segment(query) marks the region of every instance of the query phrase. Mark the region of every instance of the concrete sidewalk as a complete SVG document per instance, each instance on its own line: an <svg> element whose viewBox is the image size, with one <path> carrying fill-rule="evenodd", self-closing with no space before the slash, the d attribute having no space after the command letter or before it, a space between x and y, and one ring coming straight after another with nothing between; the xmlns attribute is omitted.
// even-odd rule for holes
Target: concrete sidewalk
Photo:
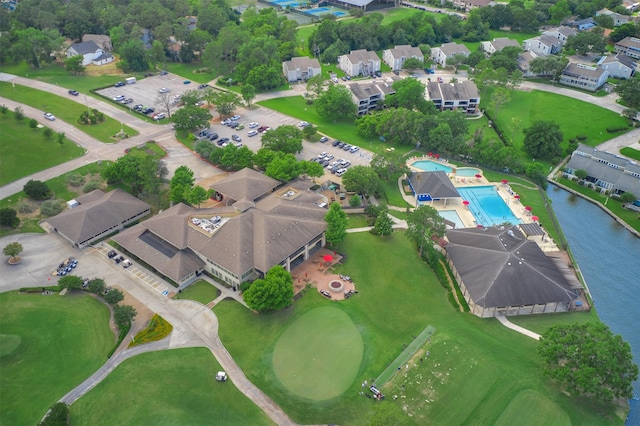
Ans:
<svg viewBox="0 0 640 426"><path fill-rule="evenodd" d="M495 317L502 323L501 324L508 328L513 330L526 336L532 338L536 340L540 340L540 335L536 333L515 324L511 322L504 316L499 316Z"/></svg>

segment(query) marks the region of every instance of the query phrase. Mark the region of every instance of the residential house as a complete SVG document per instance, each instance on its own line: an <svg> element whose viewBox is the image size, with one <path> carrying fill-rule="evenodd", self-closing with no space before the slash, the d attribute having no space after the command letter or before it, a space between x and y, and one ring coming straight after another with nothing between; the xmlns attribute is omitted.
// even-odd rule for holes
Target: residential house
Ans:
<svg viewBox="0 0 640 426"><path fill-rule="evenodd" d="M305 81L313 77L321 74L321 67L319 62L316 58L302 57L294 57L289 61L284 61L282 64L284 74L289 82L294 82L302 80Z"/></svg>
<svg viewBox="0 0 640 426"><path fill-rule="evenodd" d="M481 47L483 51L490 55L498 51L500 51L506 47L513 47L522 48L519 43L515 40L504 37L502 38L494 38L493 41L481 41Z"/></svg>
<svg viewBox="0 0 640 426"><path fill-rule="evenodd" d="M87 41L89 42L74 43L67 49L66 54L67 57L71 57L79 55L83 56L82 66L86 66L90 64L97 65L103 65L114 61L114 57L97 46L97 44L93 41Z"/></svg>
<svg viewBox="0 0 640 426"><path fill-rule="evenodd" d="M110 36L106 35L90 34L85 34L82 38L82 42L88 42L93 41L103 52L108 53L112 52L113 47Z"/></svg>
<svg viewBox="0 0 640 426"><path fill-rule="evenodd" d="M407 181L412 192L419 205L426 202L430 202L442 200L446 204L447 200L456 199L460 199L461 196L449 177L444 171L426 172L414 172L409 173Z"/></svg>
<svg viewBox="0 0 640 426"><path fill-rule="evenodd" d="M532 77L544 75L544 74L535 73L531 71L531 62L539 57L535 52L531 51L526 51L519 55L517 59L518 67L523 74L523 77Z"/></svg>
<svg viewBox="0 0 640 426"><path fill-rule="evenodd" d="M543 32L542 34L550 36L555 38L560 41L564 45L568 39L568 38L577 34L577 30L573 28L566 26L560 26Z"/></svg>
<svg viewBox="0 0 640 426"><path fill-rule="evenodd" d="M562 84L574 87L581 89L595 92L605 84L610 73L605 69L595 67L582 64L569 63L561 75L559 81Z"/></svg>
<svg viewBox="0 0 640 426"><path fill-rule="evenodd" d="M127 225L133 223L150 214L150 206L137 198L120 189L116 189L106 193L100 190L95 190L67 203L69 208L61 213L46 220L56 233L73 246L79 248L83 248L95 241L108 236L123 229Z"/></svg>
<svg viewBox="0 0 640 426"><path fill-rule="evenodd" d="M622 25L630 22L634 22L633 17L614 12L605 8L600 10L596 12L596 17L604 15L610 16L613 20L614 27L618 27Z"/></svg>
<svg viewBox="0 0 640 426"><path fill-rule="evenodd" d="M563 49L564 42L554 36L546 34L542 34L539 36L525 40L523 41L523 50L534 52L538 56L546 56L559 53Z"/></svg>
<svg viewBox="0 0 640 426"><path fill-rule="evenodd" d="M207 272L232 286L238 286L243 282L263 277L272 266L281 265L289 271L325 244L325 233L327 225L324 219L327 209L317 206L327 198L309 190L313 183L302 181L296 181L283 184L247 167L216 183L212 187L227 200L226 206L197 209L182 204L178 204L139 224L117 235L114 240L124 249L176 283L182 288L195 280L200 273Z"/></svg>
<svg viewBox="0 0 640 426"><path fill-rule="evenodd" d="M409 45L399 45L392 49L387 49L383 51L383 61L394 71L402 69L406 60L406 59L413 58L417 59L422 62L424 62L424 56L421 50L417 47L413 47Z"/></svg>
<svg viewBox="0 0 640 426"><path fill-rule="evenodd" d="M453 42L445 43L438 47L431 49L431 54L433 61L443 66L446 66L447 60L457 55L462 55L466 57L471 53L468 48L464 45Z"/></svg>
<svg viewBox="0 0 640 426"><path fill-rule="evenodd" d="M388 95L395 94L395 89L393 89L392 85L398 78L387 81L377 81L362 83L353 83L349 85L349 89L351 90L353 99L356 106L358 115L365 115L371 111L377 109Z"/></svg>
<svg viewBox="0 0 640 426"><path fill-rule="evenodd" d="M338 67L348 75L351 76L369 76L380 70L381 63L380 59L374 51L368 51L364 49L350 51L350 54L338 56Z"/></svg>
<svg viewBox="0 0 640 426"><path fill-rule="evenodd" d="M477 86L470 80L454 83L447 83L427 82L427 93L428 99L432 101L438 110L459 110L469 114L473 114L477 113L480 101L480 96Z"/></svg>
<svg viewBox="0 0 640 426"><path fill-rule="evenodd" d="M571 23L571 26L576 28L579 31L587 31L597 26L597 24L592 17L591 17L583 19L577 20Z"/></svg>
<svg viewBox="0 0 640 426"><path fill-rule="evenodd" d="M640 38L631 37L627 37L615 43L614 50L619 53L623 53L630 57L634 59L640 59Z"/></svg>
<svg viewBox="0 0 640 426"><path fill-rule="evenodd" d="M484 7L496 4L493 0L453 0L453 4L455 8L461 9L465 12L468 12L472 10L480 7Z"/></svg>
<svg viewBox="0 0 640 426"><path fill-rule="evenodd" d="M615 55L604 56L597 62L597 67L608 71L610 77L622 79L627 79L633 76L637 67L637 63L629 56L623 53L619 53Z"/></svg>
<svg viewBox="0 0 640 426"><path fill-rule="evenodd" d="M640 3L634 0L623 0L622 2L622 6L626 8L628 10L632 12L634 12L640 8Z"/></svg>
<svg viewBox="0 0 640 426"><path fill-rule="evenodd" d="M451 268L472 314L482 318L572 311L588 309L588 303L584 295L584 289L572 271L561 257L543 252L538 243L527 238L526 234L517 226L502 227L450 229L445 232L446 243L444 249L447 261Z"/></svg>
<svg viewBox="0 0 640 426"><path fill-rule="evenodd" d="M576 170L583 170L587 172L586 182L601 189L602 191L607 190L619 195L626 192L634 194L637 200L640 200L640 166L634 161L629 160L623 157L585 145L579 144L577 149L572 153L571 158L566 167L565 176L570 178L575 177Z"/></svg>

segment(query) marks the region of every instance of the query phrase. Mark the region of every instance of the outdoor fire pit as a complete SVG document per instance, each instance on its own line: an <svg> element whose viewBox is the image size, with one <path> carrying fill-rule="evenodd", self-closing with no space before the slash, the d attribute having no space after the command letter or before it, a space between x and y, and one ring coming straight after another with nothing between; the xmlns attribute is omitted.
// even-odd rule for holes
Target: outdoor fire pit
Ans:
<svg viewBox="0 0 640 426"><path fill-rule="evenodd" d="M334 280L329 283L329 288L332 292L337 293L339 293L343 291L344 290L344 286L343 282L338 280Z"/></svg>

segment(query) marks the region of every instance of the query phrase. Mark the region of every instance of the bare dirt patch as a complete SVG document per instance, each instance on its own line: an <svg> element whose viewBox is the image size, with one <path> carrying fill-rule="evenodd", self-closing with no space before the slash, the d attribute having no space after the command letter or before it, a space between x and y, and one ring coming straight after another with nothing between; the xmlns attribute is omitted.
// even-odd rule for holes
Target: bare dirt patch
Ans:
<svg viewBox="0 0 640 426"><path fill-rule="evenodd" d="M119 286L116 285L112 287L119 289L124 295L124 300L120 303L131 306L136 310L137 314L132 324L131 331L134 336L140 331L145 328L154 314L154 312L136 298L131 295Z"/></svg>

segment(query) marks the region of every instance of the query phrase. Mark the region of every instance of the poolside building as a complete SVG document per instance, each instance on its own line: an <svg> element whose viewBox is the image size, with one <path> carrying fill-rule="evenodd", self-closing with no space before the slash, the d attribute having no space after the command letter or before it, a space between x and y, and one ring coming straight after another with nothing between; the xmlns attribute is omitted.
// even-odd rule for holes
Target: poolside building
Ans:
<svg viewBox="0 0 640 426"><path fill-rule="evenodd" d="M317 205L326 200L322 196L309 190L312 184L305 181L295 181L283 184L256 171L246 168L212 185L216 191L223 194L226 206L197 209L182 204L178 204L146 221L125 231L114 238L118 244L161 274L183 287L194 281L199 274L206 272L233 286L238 286L243 282L263 277L270 268L279 264L289 271L325 244L324 235L327 225L324 219L327 210Z"/></svg>
<svg viewBox="0 0 640 426"><path fill-rule="evenodd" d="M546 255L537 243L527 238L518 226L505 227L499 226L487 228L450 229L446 233L445 255L473 315L484 318L500 316L522 315L544 313L563 312L588 309L584 294L584 288L562 258Z"/></svg>
<svg viewBox="0 0 640 426"><path fill-rule="evenodd" d="M458 191L451 181L447 174L443 171L427 172L414 172L409 173L407 181L418 204L422 203L442 200L446 206L447 200L454 199L460 199L461 197Z"/></svg>

